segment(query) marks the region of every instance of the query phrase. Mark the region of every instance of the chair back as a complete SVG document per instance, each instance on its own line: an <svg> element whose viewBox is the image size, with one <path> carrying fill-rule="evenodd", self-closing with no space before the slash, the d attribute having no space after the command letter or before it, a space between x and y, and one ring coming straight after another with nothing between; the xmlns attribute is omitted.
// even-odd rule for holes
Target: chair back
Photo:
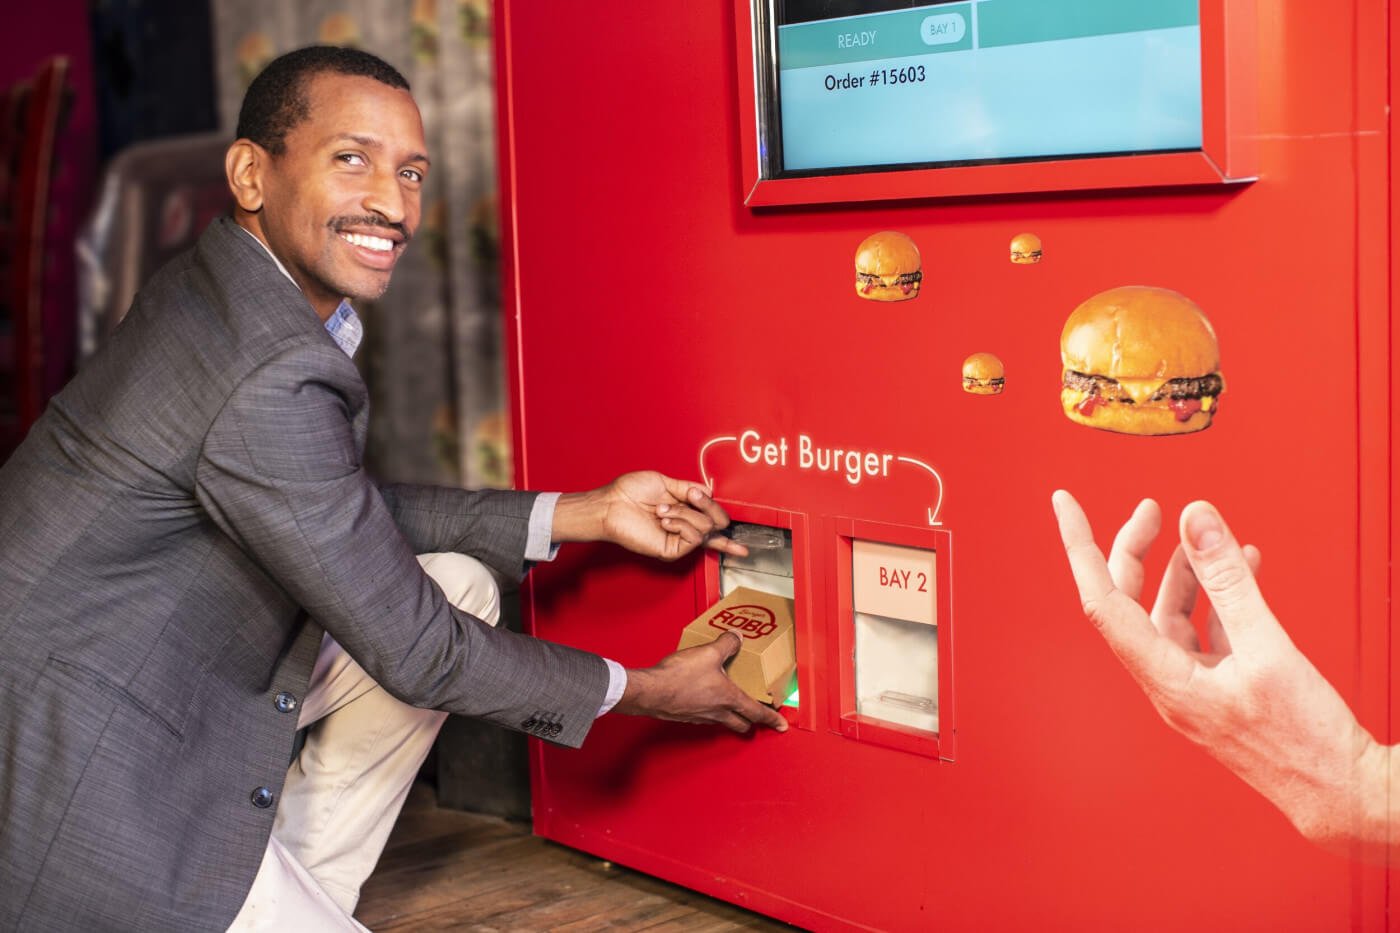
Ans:
<svg viewBox="0 0 1400 933"><path fill-rule="evenodd" d="M0 456L4 456L21 440L42 410L43 329L42 307L49 196L56 139L63 108L68 59L56 56L42 64L34 78L5 89L0 98L0 384Z"/></svg>

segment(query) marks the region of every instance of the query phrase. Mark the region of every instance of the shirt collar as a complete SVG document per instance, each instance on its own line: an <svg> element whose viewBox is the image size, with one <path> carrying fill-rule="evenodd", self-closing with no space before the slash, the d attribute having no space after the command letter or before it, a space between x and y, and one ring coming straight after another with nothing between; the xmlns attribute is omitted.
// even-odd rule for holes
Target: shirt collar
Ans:
<svg viewBox="0 0 1400 933"><path fill-rule="evenodd" d="M326 329L334 341L349 357L353 358L363 338L363 325L347 299L342 299L341 303L325 323Z"/></svg>
<svg viewBox="0 0 1400 933"><path fill-rule="evenodd" d="M325 323L325 328L339 348L352 358L363 338L363 325L347 299L342 299L339 305ZM295 285L295 281L280 260L266 245L262 240L240 225L234 225L254 241L272 259L279 271Z"/></svg>

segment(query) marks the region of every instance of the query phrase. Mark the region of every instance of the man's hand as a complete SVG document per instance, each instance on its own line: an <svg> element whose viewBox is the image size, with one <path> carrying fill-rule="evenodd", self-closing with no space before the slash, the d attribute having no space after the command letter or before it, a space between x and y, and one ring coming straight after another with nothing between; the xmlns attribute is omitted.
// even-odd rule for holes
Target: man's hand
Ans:
<svg viewBox="0 0 1400 933"><path fill-rule="evenodd" d="M1143 500L1117 535L1107 562L1095 544L1085 513L1067 492L1057 491L1052 500L1083 610L1168 724L1200 745L1276 805L1308 839L1342 852L1358 842L1373 855L1386 851L1392 821L1387 810L1390 749L1379 746L1359 724L1339 694L1293 644L1268 607L1256 584L1259 551L1239 546L1216 509L1197 501L1184 508L1180 521L1180 542L1167 567L1151 615L1139 603L1145 579L1143 561L1161 526L1160 508L1151 500ZM1207 625L1208 644L1203 650L1190 619L1200 585L1213 606Z"/></svg>
<svg viewBox="0 0 1400 933"><path fill-rule="evenodd" d="M721 724L738 733L747 733L754 723L782 732L787 730L787 722L777 711L752 699L728 678L723 669L724 664L739 651L741 640L735 633L726 632L713 642L673 653L651 668L628 670L626 690L613 711L695 724Z"/></svg>
<svg viewBox="0 0 1400 933"><path fill-rule="evenodd" d="M561 495L554 513L553 541L610 541L634 552L668 561L678 559L701 545L738 556L747 555L747 549L719 533L730 524L727 515L701 484L674 479L652 470L624 474L612 483L595 491Z"/></svg>

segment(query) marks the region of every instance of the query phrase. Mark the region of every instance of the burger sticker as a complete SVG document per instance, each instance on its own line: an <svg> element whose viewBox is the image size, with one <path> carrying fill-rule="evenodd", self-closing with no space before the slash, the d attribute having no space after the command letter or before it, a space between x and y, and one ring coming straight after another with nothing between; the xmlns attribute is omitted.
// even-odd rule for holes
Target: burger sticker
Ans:
<svg viewBox="0 0 1400 933"><path fill-rule="evenodd" d="M981 395L998 395L1004 390L1005 374L1004 367L1000 359L991 353L980 352L970 355L962 365L962 388L967 393Z"/></svg>
<svg viewBox="0 0 1400 933"><path fill-rule="evenodd" d="M884 231L873 234L862 241L855 254L856 279L855 288L857 296L874 301L901 301L916 298L920 290L922 278L920 254L913 240L903 233Z"/></svg>
<svg viewBox="0 0 1400 933"><path fill-rule="evenodd" d="M318 30L318 38L321 44L345 47L358 48L362 45L362 39L357 21L350 14L341 12L330 14L323 19Z"/></svg>
<svg viewBox="0 0 1400 933"><path fill-rule="evenodd" d="M238 43L235 53L238 63L240 77L244 90L277 54L269 37L264 33L255 31L244 36Z"/></svg>
<svg viewBox="0 0 1400 933"><path fill-rule="evenodd" d="M1191 300L1170 289L1142 286L1126 286L1105 291L1086 300L1070 315L1060 336L1063 368L1061 399L1065 415L1074 422L1113 432L1151 436L1192 433L1209 427L1219 407L1219 397L1226 386L1220 371L1217 337L1209 321Z"/></svg>
<svg viewBox="0 0 1400 933"><path fill-rule="evenodd" d="M1040 262L1043 254L1041 239L1033 233L1021 233L1012 238L1010 245L1010 261L1014 264L1035 264Z"/></svg>

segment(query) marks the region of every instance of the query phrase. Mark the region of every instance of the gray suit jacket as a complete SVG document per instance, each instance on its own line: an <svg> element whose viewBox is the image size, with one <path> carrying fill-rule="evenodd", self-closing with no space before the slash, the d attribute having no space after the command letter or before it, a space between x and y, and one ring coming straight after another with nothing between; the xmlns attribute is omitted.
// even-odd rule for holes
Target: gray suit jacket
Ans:
<svg viewBox="0 0 1400 933"><path fill-rule="evenodd" d="M607 691L607 668L597 656L494 629L453 608L419 568L414 552L458 550L520 577L532 493L375 486L360 467L367 415L365 386L300 293L256 244L227 219L214 222L195 248L154 276L108 344L61 393L0 473L0 930L223 929L239 909L259 865L277 806L255 806L280 795L297 719L273 703L279 692L304 693L324 629L390 693L411 703L481 718L580 745Z"/></svg>

